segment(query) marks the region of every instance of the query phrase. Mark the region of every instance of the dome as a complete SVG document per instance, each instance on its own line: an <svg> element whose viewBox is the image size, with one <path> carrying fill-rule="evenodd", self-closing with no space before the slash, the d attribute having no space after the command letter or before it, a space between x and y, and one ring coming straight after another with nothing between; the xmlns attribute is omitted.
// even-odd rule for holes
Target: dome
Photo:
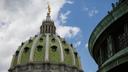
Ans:
<svg viewBox="0 0 128 72"><path fill-rule="evenodd" d="M73 48L72 44L68 44L65 40L65 39L60 37L60 36L53 34L45 33L47 34L43 34L35 35L36 36L29 39L29 40L23 43L19 47L16 51L13 57L12 64L11 63L11 68L15 67L17 65L23 65L29 63L46 63L59 64L63 64L79 68L80 70L81 68L80 61L76 51L75 52L75 48Z"/></svg>
<svg viewBox="0 0 128 72"><path fill-rule="evenodd" d="M72 44L69 44L69 43L65 41L65 39L60 37L60 36L55 33L56 32L56 28L53 21L50 18L50 10L49 13L47 15L46 20L43 21L41 26L40 29L40 34L36 35L28 40L22 43L21 44L14 54L13 57L10 69L9 68L9 72L42 72L83 72L81 68L80 59L77 52L76 51Z"/></svg>

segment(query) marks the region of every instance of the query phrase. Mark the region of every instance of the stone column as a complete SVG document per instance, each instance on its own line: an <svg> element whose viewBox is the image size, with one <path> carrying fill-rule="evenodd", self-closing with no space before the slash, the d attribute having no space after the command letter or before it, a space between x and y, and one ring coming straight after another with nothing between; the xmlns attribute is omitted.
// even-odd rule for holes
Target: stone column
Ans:
<svg viewBox="0 0 128 72"><path fill-rule="evenodd" d="M108 57L111 57L113 54L113 41L112 36L109 36L107 39L107 48L108 52L107 50L108 54Z"/></svg>
<svg viewBox="0 0 128 72"><path fill-rule="evenodd" d="M124 32L127 33L128 33L128 25L126 24L124 24Z"/></svg>
<svg viewBox="0 0 128 72"><path fill-rule="evenodd" d="M46 27L42 26L42 31L44 34L44 28Z"/></svg>
<svg viewBox="0 0 128 72"><path fill-rule="evenodd" d="M52 26L51 25L49 31L50 29L50 33L52 33L52 29L51 31Z"/></svg>
<svg viewBox="0 0 128 72"><path fill-rule="evenodd" d="M99 60L101 61L99 61L101 65L103 61L102 60L102 49L100 47L99 51L99 55L100 59Z"/></svg>

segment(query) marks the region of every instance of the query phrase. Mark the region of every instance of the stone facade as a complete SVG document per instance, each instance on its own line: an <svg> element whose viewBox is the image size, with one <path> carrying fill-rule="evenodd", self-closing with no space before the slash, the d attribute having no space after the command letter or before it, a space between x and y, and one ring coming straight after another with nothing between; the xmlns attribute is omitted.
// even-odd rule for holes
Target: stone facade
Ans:
<svg viewBox="0 0 128 72"><path fill-rule="evenodd" d="M8 71L11 72L83 72L83 71L78 69L77 67L73 67L68 65L62 64L57 64L43 63L30 63L32 64L18 65L14 68L12 68Z"/></svg>
<svg viewBox="0 0 128 72"><path fill-rule="evenodd" d="M120 1L115 3L117 4L112 3L112 7L113 7L112 11L110 11L109 10L108 15L106 15L96 27L92 33L89 40L89 50L96 63L98 64L98 72L120 72L127 71L127 68L124 68L128 66L128 19L127 21L128 15L128 1L126 0L118 0Z"/></svg>

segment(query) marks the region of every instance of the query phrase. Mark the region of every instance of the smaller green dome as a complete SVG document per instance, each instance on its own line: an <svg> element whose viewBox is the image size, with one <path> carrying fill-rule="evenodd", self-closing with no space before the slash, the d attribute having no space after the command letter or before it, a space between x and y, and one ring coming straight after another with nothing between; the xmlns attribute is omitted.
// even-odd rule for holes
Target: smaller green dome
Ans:
<svg viewBox="0 0 128 72"><path fill-rule="evenodd" d="M76 67L79 69L81 69L81 66L78 54L77 53L75 50L75 48L73 48L72 44L68 44L64 39L60 37L55 34L51 34L47 33L45 34L41 34L34 36L36 37L31 38L27 41L21 44L15 53L13 57L12 64L11 63L11 68L15 67L17 65L23 65L29 63L46 63L59 64L63 64Z"/></svg>

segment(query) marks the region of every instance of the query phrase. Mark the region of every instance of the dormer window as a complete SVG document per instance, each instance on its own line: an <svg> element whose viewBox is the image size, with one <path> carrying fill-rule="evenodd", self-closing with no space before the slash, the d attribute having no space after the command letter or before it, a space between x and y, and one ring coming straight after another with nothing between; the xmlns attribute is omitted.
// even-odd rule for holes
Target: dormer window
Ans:
<svg viewBox="0 0 128 72"><path fill-rule="evenodd" d="M55 38L51 38L53 39L50 41L55 42Z"/></svg>
<svg viewBox="0 0 128 72"><path fill-rule="evenodd" d="M38 45L37 47L37 51L41 51L43 47L44 46Z"/></svg>
<svg viewBox="0 0 128 72"><path fill-rule="evenodd" d="M75 57L77 57L78 53L76 52L74 52Z"/></svg>
<svg viewBox="0 0 128 72"><path fill-rule="evenodd" d="M69 54L69 49L67 47L65 50L66 55L67 54Z"/></svg>
<svg viewBox="0 0 128 72"><path fill-rule="evenodd" d="M59 38L61 37L59 36L58 36Z"/></svg>
<svg viewBox="0 0 128 72"><path fill-rule="evenodd" d="M25 47L24 50L25 53L29 51L29 47Z"/></svg>
<svg viewBox="0 0 128 72"><path fill-rule="evenodd" d="M20 51L16 51L16 56L18 56L19 52Z"/></svg>
<svg viewBox="0 0 128 72"><path fill-rule="evenodd" d="M22 42L21 46L23 46L25 44Z"/></svg>
<svg viewBox="0 0 128 72"><path fill-rule="evenodd" d="M64 44L66 44L66 41L64 40L61 42Z"/></svg>
<svg viewBox="0 0 128 72"><path fill-rule="evenodd" d="M38 35L35 35L36 38Z"/></svg>
<svg viewBox="0 0 128 72"><path fill-rule="evenodd" d="M72 47L73 47L73 44L69 45Z"/></svg>
<svg viewBox="0 0 128 72"><path fill-rule="evenodd" d="M53 46L51 47L53 52L57 51L57 46Z"/></svg>
<svg viewBox="0 0 128 72"><path fill-rule="evenodd" d="M29 39L29 43L33 42L32 41L32 39Z"/></svg>
<svg viewBox="0 0 128 72"><path fill-rule="evenodd" d="M43 40L43 38L40 38L41 43Z"/></svg>

